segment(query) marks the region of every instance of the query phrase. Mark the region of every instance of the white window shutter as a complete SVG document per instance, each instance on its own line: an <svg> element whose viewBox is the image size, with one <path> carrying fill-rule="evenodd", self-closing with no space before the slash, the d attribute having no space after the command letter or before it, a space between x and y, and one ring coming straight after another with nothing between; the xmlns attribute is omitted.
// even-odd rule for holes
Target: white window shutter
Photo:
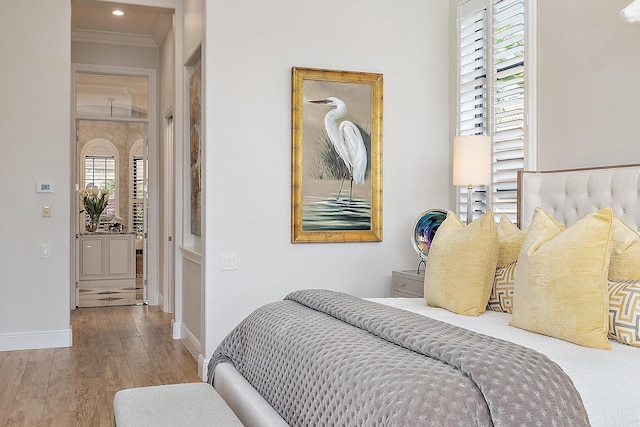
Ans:
<svg viewBox="0 0 640 427"><path fill-rule="evenodd" d="M84 176L83 181L85 189L94 186L100 189L108 189L110 192L107 206L104 211L104 215L114 215L116 211L117 190L116 185L116 161L114 156L104 155L87 155L84 159Z"/></svg>
<svg viewBox="0 0 640 427"><path fill-rule="evenodd" d="M491 43L492 48L491 87L491 133L493 144L493 176L491 206L497 218L504 214L515 223L517 219L517 171L524 169L525 130L525 78L524 71L525 11L524 0L501 0L493 2L492 36Z"/></svg>
<svg viewBox="0 0 640 427"><path fill-rule="evenodd" d="M486 134L487 122L487 62L488 22L487 9L483 1L472 1L459 8L459 17L458 27L459 33L458 116L458 134L463 136L470 135ZM459 217L467 218L467 197L472 197L472 207L474 219L486 211L486 194L485 187L474 187L470 196L466 187L462 187L457 190L457 203Z"/></svg>
<svg viewBox="0 0 640 427"><path fill-rule="evenodd" d="M133 168L132 191L131 197L132 211L132 217L131 222L133 227L132 231L136 233L136 238L142 238L144 231L144 185L145 179L144 158L140 156L135 156L133 159Z"/></svg>
<svg viewBox="0 0 640 427"><path fill-rule="evenodd" d="M492 137L493 163L493 172L490 196L485 195L489 188L477 187L472 191L474 219L486 211L488 206L493 209L497 220L503 213L515 222L517 215L517 171L524 169L524 116L524 87L525 83L524 68L524 0L469 0L458 4L458 43L459 53L458 96L458 135L488 134ZM466 217L467 188L459 188L457 206L459 215Z"/></svg>

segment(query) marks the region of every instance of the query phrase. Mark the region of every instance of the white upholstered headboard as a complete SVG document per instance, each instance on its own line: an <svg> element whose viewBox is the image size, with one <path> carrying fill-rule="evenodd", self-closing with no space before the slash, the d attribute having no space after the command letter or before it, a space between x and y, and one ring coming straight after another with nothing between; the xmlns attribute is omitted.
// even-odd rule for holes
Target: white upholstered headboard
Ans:
<svg viewBox="0 0 640 427"><path fill-rule="evenodd" d="M553 171L525 171L518 174L518 225L522 228L527 227L531 220L535 207L540 207L550 214L562 224L569 226L584 216L606 206L611 207L614 214L623 220L635 230L640 230L640 164Z"/></svg>

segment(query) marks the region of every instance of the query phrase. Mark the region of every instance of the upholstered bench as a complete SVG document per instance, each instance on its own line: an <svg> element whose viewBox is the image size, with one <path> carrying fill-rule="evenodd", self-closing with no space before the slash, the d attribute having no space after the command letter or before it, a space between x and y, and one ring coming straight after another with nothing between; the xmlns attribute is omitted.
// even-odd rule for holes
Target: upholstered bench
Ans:
<svg viewBox="0 0 640 427"><path fill-rule="evenodd" d="M169 427L184 426L194 427L199 426L205 427L216 426L242 426L242 424L233 412L210 384L202 382L143 387L121 390L116 393L114 399L114 418L116 427L136 427L149 426L160 427L165 426Z"/></svg>

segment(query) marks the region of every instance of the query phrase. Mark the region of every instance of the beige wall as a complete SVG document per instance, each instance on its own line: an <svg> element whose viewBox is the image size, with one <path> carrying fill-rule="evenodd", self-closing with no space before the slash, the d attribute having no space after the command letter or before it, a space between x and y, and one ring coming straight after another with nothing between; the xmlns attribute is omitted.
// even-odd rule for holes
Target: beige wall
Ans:
<svg viewBox="0 0 640 427"><path fill-rule="evenodd" d="M157 48L151 47L130 46L114 45L110 44L72 41L72 55L71 59L73 63L100 65L109 66L122 66L142 68L158 68L159 52Z"/></svg>
<svg viewBox="0 0 640 427"><path fill-rule="evenodd" d="M633 163L640 163L640 133L638 125L640 116L640 24L628 24L620 19L619 13L631 0L576 0L548 1L538 0L538 25L537 34L538 56L537 126L538 136L538 169L552 169Z"/></svg>

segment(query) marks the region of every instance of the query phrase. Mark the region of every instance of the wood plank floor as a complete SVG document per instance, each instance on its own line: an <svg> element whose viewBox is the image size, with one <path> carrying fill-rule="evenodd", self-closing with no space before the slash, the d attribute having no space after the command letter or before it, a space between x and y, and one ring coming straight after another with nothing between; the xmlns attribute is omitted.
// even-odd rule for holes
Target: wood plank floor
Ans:
<svg viewBox="0 0 640 427"><path fill-rule="evenodd" d="M82 308L72 311L73 347L65 348L0 352L0 427L11 426L113 426L113 397L118 390L134 387L199 381L196 361L180 341L171 339L171 314L161 312L157 307L139 306Z"/></svg>

